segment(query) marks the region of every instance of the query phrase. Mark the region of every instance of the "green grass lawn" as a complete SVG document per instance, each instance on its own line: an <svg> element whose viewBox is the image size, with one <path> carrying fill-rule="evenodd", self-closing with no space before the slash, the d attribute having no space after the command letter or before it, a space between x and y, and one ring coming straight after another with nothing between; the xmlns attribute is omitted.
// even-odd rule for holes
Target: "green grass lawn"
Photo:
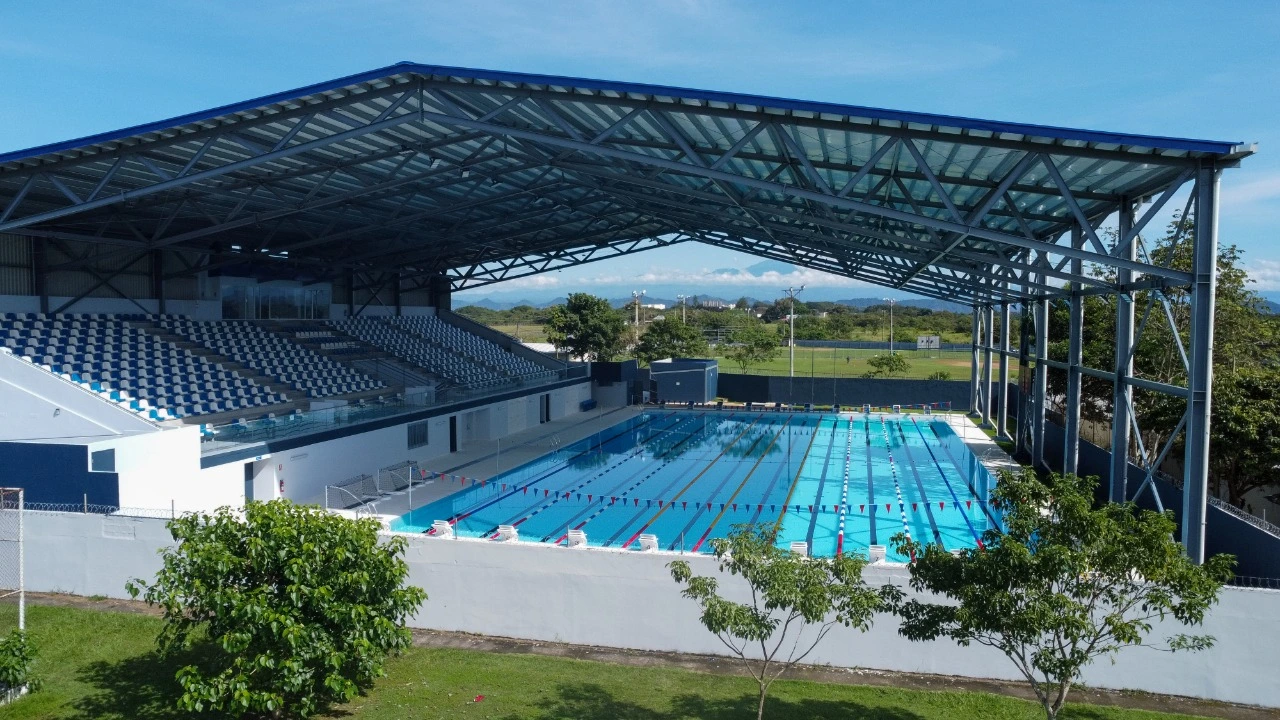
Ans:
<svg viewBox="0 0 1280 720"><path fill-rule="evenodd" d="M867 362L869 358L885 351L860 350L828 348L795 347L795 376L800 377L860 377L871 370ZM926 378L936 372L948 372L952 380L969 380L971 353L965 352L918 351L914 349L896 351L910 363L910 370L900 377L919 379ZM777 357L770 362L753 366L748 370L749 374L785 375L789 373L789 357L787 348L781 348ZM719 355L719 362L722 372L740 373L739 365ZM1013 380L1017 375L1017 366L1014 362L1010 367L1010 376ZM998 367L998 359L993 356L994 372Z"/></svg>
<svg viewBox="0 0 1280 720"><path fill-rule="evenodd" d="M593 719L653 720L754 718L754 687L749 679L666 668L626 666L542 656L415 648L389 662L388 677L381 679L367 696L332 711L331 716L379 720L414 718L493 718L503 720ZM176 687L173 676L182 659L163 660L154 655L154 637L161 624L157 618L135 614L30 605L27 623L39 652L37 671L43 685L39 691L0 711L0 718L112 718L146 720L189 717L173 709ZM1037 706L1024 701L984 693L915 691L889 688L782 681L775 685L765 717L792 720L859 718L865 720L1030 720L1043 716ZM1084 720L1129 720L1190 717L1093 706L1070 706L1062 717ZM11 605L0 607L0 626L13 627L16 609Z"/></svg>

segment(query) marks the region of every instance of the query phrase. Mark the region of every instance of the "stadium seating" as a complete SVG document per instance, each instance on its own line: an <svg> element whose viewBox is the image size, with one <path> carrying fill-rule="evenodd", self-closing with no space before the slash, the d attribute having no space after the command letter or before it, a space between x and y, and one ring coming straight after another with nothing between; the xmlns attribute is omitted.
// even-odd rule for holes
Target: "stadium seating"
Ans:
<svg viewBox="0 0 1280 720"><path fill-rule="evenodd" d="M167 331L199 344L219 354L306 394L313 399L384 388L383 383L260 327L243 321L196 321L175 317L163 317L156 324ZM329 334L321 331L308 330L312 339Z"/></svg>
<svg viewBox="0 0 1280 720"><path fill-rule="evenodd" d="M87 314L6 314L0 317L0 344L122 406L151 419L163 420L261 407L287 402L287 398L130 324L153 319L147 316Z"/></svg>
<svg viewBox="0 0 1280 720"><path fill-rule="evenodd" d="M469 358L476 364L489 369L504 377L524 377L553 374L546 368L510 352L495 343L431 316L389 317L390 324L429 340L442 348L448 348Z"/></svg>
<svg viewBox="0 0 1280 720"><path fill-rule="evenodd" d="M358 318L330 321L330 325L396 356L407 362L420 366L451 384L468 389L489 389L513 384L518 380L546 379L555 376L554 372L509 352L489 341L430 316L389 318Z"/></svg>

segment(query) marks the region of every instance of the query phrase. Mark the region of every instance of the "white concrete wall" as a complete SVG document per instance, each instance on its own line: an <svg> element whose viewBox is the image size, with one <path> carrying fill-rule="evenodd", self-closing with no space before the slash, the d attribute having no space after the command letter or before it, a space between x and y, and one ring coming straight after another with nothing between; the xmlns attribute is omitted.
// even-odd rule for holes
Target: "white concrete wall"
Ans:
<svg viewBox="0 0 1280 720"><path fill-rule="evenodd" d="M81 387L11 354L0 352L0 440L31 440L113 436L125 433L156 433L158 429L135 414Z"/></svg>
<svg viewBox="0 0 1280 720"><path fill-rule="evenodd" d="M485 541L442 540L409 535L410 582L426 589L431 597L411 621L412 626L550 641L653 650L722 654L724 648L698 624L696 606L681 597L665 566L674 555L561 548L529 544L504 545ZM1280 691L1269 659L1280 644L1280 592L1226 588L1202 630L1217 637L1215 648L1200 654L1170 654L1141 649L1122 651L1113 665L1102 659L1086 673L1085 684L1280 707ZM124 582L130 577L150 577L159 566L156 551L170 542L162 521L65 514L27 513L27 589L125 597ZM840 629L827 638L812 658L816 664L1017 680L1009 661L993 650L980 647L961 648L950 642L912 643L899 636L894 618L882 616L867 634ZM866 571L869 582L904 584L904 569L876 567ZM696 573L715 573L714 564L705 557L690 557ZM741 590L735 579L724 578L722 587ZM1156 628L1156 637L1176 632L1176 628Z"/></svg>
<svg viewBox="0 0 1280 720"><path fill-rule="evenodd" d="M244 485L242 465L236 464L204 470L200 468L200 436L198 426L188 426L155 433L119 437L89 444L89 452L115 448L116 471L119 477L119 506L129 508L166 509L172 508L179 512L194 510L209 510L223 505L236 506L243 504Z"/></svg>

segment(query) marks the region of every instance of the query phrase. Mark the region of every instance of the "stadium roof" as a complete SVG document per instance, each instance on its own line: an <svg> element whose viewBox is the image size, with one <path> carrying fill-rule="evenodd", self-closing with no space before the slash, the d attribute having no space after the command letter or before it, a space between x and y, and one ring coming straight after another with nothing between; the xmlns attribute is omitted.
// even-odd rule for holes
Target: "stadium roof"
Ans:
<svg viewBox="0 0 1280 720"><path fill-rule="evenodd" d="M1071 279L1105 293L1115 281L1074 270L1072 260L1134 271L1145 284L1187 284L1190 274L1132 259L1128 242L1206 162L1226 168L1254 151L1253 145L1081 130L661 86L402 63L361 74L150 124L0 155L0 231L113 245L123 255L167 248L195 251L205 259L180 274L277 264L299 277L322 278L348 273L413 282L446 273L458 289L693 240L939 298L977 303L1061 292ZM1120 207L1152 200L1122 243L1105 243L1094 229Z"/></svg>

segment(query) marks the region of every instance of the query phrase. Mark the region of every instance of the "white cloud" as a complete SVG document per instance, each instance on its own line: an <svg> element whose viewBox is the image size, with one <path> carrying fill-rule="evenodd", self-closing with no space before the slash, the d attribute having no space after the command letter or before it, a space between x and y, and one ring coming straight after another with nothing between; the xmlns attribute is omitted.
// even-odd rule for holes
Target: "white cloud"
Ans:
<svg viewBox="0 0 1280 720"><path fill-rule="evenodd" d="M1249 261L1248 266L1249 277L1256 283L1252 288L1256 290L1265 291L1280 290L1280 260L1254 259Z"/></svg>
<svg viewBox="0 0 1280 720"><path fill-rule="evenodd" d="M870 283L806 268L796 268L790 272L784 273L769 271L757 275L743 271L724 272L707 269L691 271L669 268L656 269L652 268L633 277L634 282L654 284L681 284L697 286L743 286L781 288L803 285L811 287L870 287Z"/></svg>
<svg viewBox="0 0 1280 720"><path fill-rule="evenodd" d="M1225 183L1221 192L1221 203L1224 209L1241 209L1280 199L1280 173L1268 174L1243 183Z"/></svg>

